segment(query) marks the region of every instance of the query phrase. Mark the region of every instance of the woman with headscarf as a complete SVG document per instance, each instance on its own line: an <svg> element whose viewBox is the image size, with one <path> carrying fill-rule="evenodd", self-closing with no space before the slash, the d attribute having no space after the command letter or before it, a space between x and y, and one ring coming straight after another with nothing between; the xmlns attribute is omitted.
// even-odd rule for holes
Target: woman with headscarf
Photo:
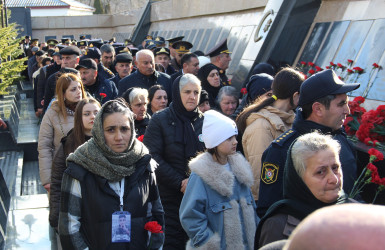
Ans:
<svg viewBox="0 0 385 250"><path fill-rule="evenodd" d="M125 104L117 100L113 100L105 103L95 118L92 133L93 137L81 146L66 159L68 167L63 175L60 214L59 219L59 233L63 249L144 249L148 248L157 249L162 246L164 238L163 232L152 234L150 242L148 231L144 228L147 222L153 221L164 227L163 211L158 192L154 170L157 164L151 158L146 147L134 137L135 131L133 114Z"/></svg>
<svg viewBox="0 0 385 250"><path fill-rule="evenodd" d="M207 91L209 96L209 103L211 108L217 107L216 102L219 90L223 87L219 73L218 69L214 64L208 63L199 69L198 74L198 78L200 79L201 83L202 89Z"/></svg>
<svg viewBox="0 0 385 250"><path fill-rule="evenodd" d="M302 75L296 70L289 68L283 68L275 77L272 84L272 96L264 100L258 101L248 107L238 116L236 121L241 135L243 152L246 158L250 163L252 167L255 182L252 188L254 199L258 200L259 189L261 170L261 159L263 153L273 140L292 126L295 116L294 110L298 104L300 87L304 79Z"/></svg>
<svg viewBox="0 0 385 250"><path fill-rule="evenodd" d="M317 132L313 132L299 137L292 145L289 150L286 163L284 175L284 199L273 204L261 220L256 231L255 244L256 249L272 242L288 238L296 226L307 216L316 210L323 207L349 202L342 188L342 181L343 183L341 164L339 158L339 153L341 148L340 144L329 135L322 135ZM273 167L267 171L274 171ZM263 174L269 174L268 172Z"/></svg>
<svg viewBox="0 0 385 250"><path fill-rule="evenodd" d="M56 89L56 99L47 111L44 116L40 127L38 143L40 177L42 184L48 193L50 190L51 174L52 162L54 157L59 147L61 139L74 127L74 114L77 103L81 100L86 97L83 85L81 80L76 74L64 74L57 80Z"/></svg>
<svg viewBox="0 0 385 250"><path fill-rule="evenodd" d="M181 225L179 219L179 207L188 182L188 162L200 152L204 150L203 142L200 140L202 131L203 119L203 114L197 109L201 88L199 79L195 76L191 74L185 74L174 81L173 88L173 101L168 108L154 114L146 131L143 142L148 147L151 154L159 165L156 171L157 180L159 185L159 190L165 212L166 230L166 237L164 249L184 249L188 238Z"/></svg>

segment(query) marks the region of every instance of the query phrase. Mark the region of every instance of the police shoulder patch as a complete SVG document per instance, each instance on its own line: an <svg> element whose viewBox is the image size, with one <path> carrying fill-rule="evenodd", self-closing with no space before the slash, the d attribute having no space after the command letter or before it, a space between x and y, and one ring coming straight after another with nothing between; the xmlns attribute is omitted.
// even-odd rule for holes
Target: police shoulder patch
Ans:
<svg viewBox="0 0 385 250"><path fill-rule="evenodd" d="M265 162L262 167L261 180L266 184L270 184L274 183L277 179L278 175L279 166L276 165L271 163Z"/></svg>

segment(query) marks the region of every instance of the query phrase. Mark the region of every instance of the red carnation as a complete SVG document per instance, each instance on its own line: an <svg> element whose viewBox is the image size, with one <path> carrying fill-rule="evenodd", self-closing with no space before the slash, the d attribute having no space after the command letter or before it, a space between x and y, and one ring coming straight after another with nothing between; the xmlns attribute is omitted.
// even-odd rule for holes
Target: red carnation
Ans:
<svg viewBox="0 0 385 250"><path fill-rule="evenodd" d="M337 66L332 62L330 62L330 66L334 66L332 67Z"/></svg>
<svg viewBox="0 0 385 250"><path fill-rule="evenodd" d="M347 69L347 73L350 74L352 74L354 71L351 69Z"/></svg>
<svg viewBox="0 0 385 250"><path fill-rule="evenodd" d="M311 75L313 75L315 72L315 70L311 69L307 72Z"/></svg>
<svg viewBox="0 0 385 250"><path fill-rule="evenodd" d="M315 65L313 62L308 62L308 65L312 67Z"/></svg>
<svg viewBox="0 0 385 250"><path fill-rule="evenodd" d="M319 72L323 70L321 67L317 66L315 66L316 72Z"/></svg>
<svg viewBox="0 0 385 250"><path fill-rule="evenodd" d="M380 68L380 65L376 64L378 63L373 63L372 67L373 65L373 68Z"/></svg>
<svg viewBox="0 0 385 250"><path fill-rule="evenodd" d="M106 98L108 96L104 93L100 93L99 95L103 98Z"/></svg>
<svg viewBox="0 0 385 250"><path fill-rule="evenodd" d="M351 65L353 64L353 60L349 59L347 59L348 64Z"/></svg>
<svg viewBox="0 0 385 250"><path fill-rule="evenodd" d="M370 150L369 148L368 155L369 153L371 160L373 156L374 162L383 160L384 158L383 154L379 151L374 148L371 148Z"/></svg>
<svg viewBox="0 0 385 250"><path fill-rule="evenodd" d="M152 233L163 233L162 228L162 226L156 221L150 221L145 224L144 229Z"/></svg>
<svg viewBox="0 0 385 250"><path fill-rule="evenodd" d="M373 164L372 163L368 163L366 167L368 168L366 169L368 169L372 172L373 172L377 171L377 167Z"/></svg>
<svg viewBox="0 0 385 250"><path fill-rule="evenodd" d="M300 63L302 66L306 66L307 63L305 61L301 61Z"/></svg>
<svg viewBox="0 0 385 250"><path fill-rule="evenodd" d="M362 74L364 71L365 70L360 67L354 67L353 69L355 72L356 73Z"/></svg>
<svg viewBox="0 0 385 250"><path fill-rule="evenodd" d="M359 97L355 97L353 101L359 103L357 104L361 104L365 102L365 98L361 96L357 96Z"/></svg>
<svg viewBox="0 0 385 250"><path fill-rule="evenodd" d="M243 95L247 94L247 89L246 88L242 88L241 91L241 92Z"/></svg>
<svg viewBox="0 0 385 250"><path fill-rule="evenodd" d="M142 135L137 138L137 139L142 142L143 142L144 135Z"/></svg>
<svg viewBox="0 0 385 250"><path fill-rule="evenodd" d="M327 66L324 68L329 69L330 69L330 66Z"/></svg>
<svg viewBox="0 0 385 250"><path fill-rule="evenodd" d="M344 68L344 67L341 63L337 63L337 67L340 68Z"/></svg>

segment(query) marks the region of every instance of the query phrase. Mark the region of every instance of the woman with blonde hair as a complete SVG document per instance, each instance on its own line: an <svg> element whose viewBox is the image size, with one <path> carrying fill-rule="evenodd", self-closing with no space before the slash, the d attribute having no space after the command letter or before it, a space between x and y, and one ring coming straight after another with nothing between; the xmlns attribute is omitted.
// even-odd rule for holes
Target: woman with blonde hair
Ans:
<svg viewBox="0 0 385 250"><path fill-rule="evenodd" d="M74 114L77 103L81 100L86 97L83 85L80 78L77 75L69 73L71 74L64 74L57 80L56 91L56 99L47 111L44 116L40 127L38 143L40 177L43 186L49 193L50 189L51 175L51 170L53 158L59 147L61 139L74 127Z"/></svg>

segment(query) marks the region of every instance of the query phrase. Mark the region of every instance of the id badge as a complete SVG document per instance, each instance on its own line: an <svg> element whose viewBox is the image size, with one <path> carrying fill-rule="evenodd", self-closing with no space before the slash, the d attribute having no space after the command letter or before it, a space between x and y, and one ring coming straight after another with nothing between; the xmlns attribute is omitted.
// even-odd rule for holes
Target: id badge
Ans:
<svg viewBox="0 0 385 250"><path fill-rule="evenodd" d="M131 215L129 212L125 211L117 211L112 214L112 243L123 242L130 242L131 234Z"/></svg>

